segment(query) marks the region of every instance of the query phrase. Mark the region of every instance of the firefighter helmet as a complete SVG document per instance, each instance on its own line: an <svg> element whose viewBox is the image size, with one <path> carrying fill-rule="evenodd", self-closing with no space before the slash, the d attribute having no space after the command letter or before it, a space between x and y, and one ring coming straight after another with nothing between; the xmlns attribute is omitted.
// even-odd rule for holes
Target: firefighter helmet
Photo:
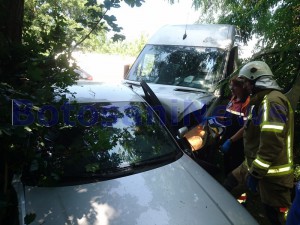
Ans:
<svg viewBox="0 0 300 225"><path fill-rule="evenodd" d="M261 61L252 61L243 66L240 71L238 77L244 77L250 80L255 80L260 77L265 76L273 76L273 74L271 70L267 64L265 62Z"/></svg>

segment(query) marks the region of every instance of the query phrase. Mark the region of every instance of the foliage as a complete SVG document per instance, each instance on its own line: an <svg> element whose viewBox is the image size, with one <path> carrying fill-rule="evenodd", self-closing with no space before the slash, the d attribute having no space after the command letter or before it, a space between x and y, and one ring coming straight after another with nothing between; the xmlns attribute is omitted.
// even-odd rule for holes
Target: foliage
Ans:
<svg viewBox="0 0 300 225"><path fill-rule="evenodd" d="M35 122L39 105L51 105L58 96L67 91L67 87L76 81L76 76L73 70L75 66L71 60L71 54L73 50L86 49L96 49L105 39L108 30L114 33L113 40L121 40L125 37L120 34L122 28L118 26L115 16L108 16L107 12L111 9L120 7L121 0L104 0L100 1L92 0L18 0L12 1L0 0L0 108L0 140L1 144L0 163L1 192L7 193L11 177L14 172L20 170L32 150L37 148L30 143L38 143L38 140L28 142L28 136L33 133L42 133L48 127L39 125ZM35 120L30 126L15 126L11 125L12 118L11 99L26 99L34 104L30 110ZM126 3L132 7L141 5L144 0L125 0Z"/></svg>
<svg viewBox="0 0 300 225"><path fill-rule="evenodd" d="M106 54L116 54L120 55L137 57L140 52L145 45L148 39L148 37L142 34L139 38L134 40L130 42L125 41L127 40L119 41L115 41L115 42L109 39L107 40L95 50L99 52Z"/></svg>
<svg viewBox="0 0 300 225"><path fill-rule="evenodd" d="M90 39L86 41L87 46L84 46L86 47L80 49L80 52L87 53L98 53L111 55L115 55L128 56L137 57L147 42L149 37L143 34L140 37L130 41L123 39L114 40L108 37L108 35L101 40L101 44L96 44Z"/></svg>
<svg viewBox="0 0 300 225"><path fill-rule="evenodd" d="M252 56L251 60L263 60L269 64L279 84L287 91L291 88L291 84L297 75L300 75L300 2L297 0L284 1L278 0L264 0L258 1L238 0L230 0L222 1L218 0L213 3L209 1L194 0L194 7L199 9L209 16L199 18L199 21L204 22L205 20L209 22L233 24L237 26L241 32L241 40L246 43L255 37L258 41L256 48L257 53ZM299 104L296 112L296 119L300 115ZM296 129L300 127L299 120L295 120Z"/></svg>
<svg viewBox="0 0 300 225"><path fill-rule="evenodd" d="M263 60L269 64L279 84L283 87L285 92L289 90L296 76L300 76L300 2L296 0L286 1L275 1L271 0L255 1L236 1L228 0L223 2L219 0L217 4L223 4L222 8L224 9L218 21L220 23L226 23L233 24L241 29L242 40L246 43L248 41L254 36L258 39L258 44L256 48L257 53L252 56L252 60ZM300 141L295 137L299 137L300 123L300 105L298 101L298 106L295 112L294 154L295 164L300 163L300 155L299 151ZM296 170L295 174L297 179L299 179L299 170Z"/></svg>
<svg viewBox="0 0 300 225"><path fill-rule="evenodd" d="M299 52L300 52L300 2L296 0L287 1L275 0L250 1L246 0L234 1L236 0L216 1L212 4L207 1L194 0L194 7L200 7L205 12L209 12L213 11L216 13L210 13L211 17L206 18L210 21L221 23L226 23L235 25L240 29L242 40L246 43L254 37L258 38L257 54L253 55L252 59L263 60L267 62L271 67L280 85L287 89L291 87L289 85L299 72L300 68ZM213 16L218 14L218 18Z"/></svg>

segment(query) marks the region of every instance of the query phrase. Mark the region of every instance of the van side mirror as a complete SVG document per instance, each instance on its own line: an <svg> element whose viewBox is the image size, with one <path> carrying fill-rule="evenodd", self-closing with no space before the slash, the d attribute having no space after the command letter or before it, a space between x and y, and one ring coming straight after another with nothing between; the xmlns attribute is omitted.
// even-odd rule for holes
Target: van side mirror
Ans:
<svg viewBox="0 0 300 225"><path fill-rule="evenodd" d="M124 80L126 78L130 68L130 64L126 64L127 65L124 65L123 76Z"/></svg>

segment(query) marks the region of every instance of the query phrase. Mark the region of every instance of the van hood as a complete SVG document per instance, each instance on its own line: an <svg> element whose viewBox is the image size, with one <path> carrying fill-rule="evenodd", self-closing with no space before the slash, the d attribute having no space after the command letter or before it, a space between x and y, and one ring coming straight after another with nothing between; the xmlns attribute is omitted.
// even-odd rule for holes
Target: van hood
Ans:
<svg viewBox="0 0 300 225"><path fill-rule="evenodd" d="M24 186L24 190L26 202L25 209L27 214L31 213L37 215L32 225L43 224L69 224L88 225L92 224L111 225L130 225L135 224L139 225L156 224L172 225L195 224L205 224L224 225L235 224L239 225L246 224L257 224L244 208L212 178L203 170L199 170L198 165L187 157L185 154L182 158L168 165L141 173L112 180L74 186L54 187L48 188ZM192 174L187 171L201 171Z"/></svg>
<svg viewBox="0 0 300 225"><path fill-rule="evenodd" d="M203 115L207 109L207 107L216 97L213 92L209 92L207 91L194 88L190 88L178 86L167 85L155 84L147 83L152 90L158 98L165 109L171 117L173 125L182 120L185 116L191 113L196 111L201 110L201 115ZM141 86L139 86L139 82L131 82L131 80L129 84L136 83L136 85L132 85L133 90L137 92L139 95L144 96L144 93Z"/></svg>

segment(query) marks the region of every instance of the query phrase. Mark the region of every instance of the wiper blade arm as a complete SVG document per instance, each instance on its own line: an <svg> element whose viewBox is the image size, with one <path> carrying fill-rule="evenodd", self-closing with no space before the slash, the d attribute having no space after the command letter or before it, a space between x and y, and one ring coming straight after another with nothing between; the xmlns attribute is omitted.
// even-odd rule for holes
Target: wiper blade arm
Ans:
<svg viewBox="0 0 300 225"><path fill-rule="evenodd" d="M161 156L154 158L150 158L152 159L145 160L130 164L130 166L135 167L145 166L149 166L156 165L164 163L169 163L169 162L174 160L179 156L178 152L172 152L166 155L162 156Z"/></svg>
<svg viewBox="0 0 300 225"><path fill-rule="evenodd" d="M140 87L141 86L140 82L133 81L127 80L122 81L127 84L132 88L132 84L134 86Z"/></svg>
<svg viewBox="0 0 300 225"><path fill-rule="evenodd" d="M195 92L208 93L208 91L200 89L190 88L180 88L182 87L174 89L174 91L190 92Z"/></svg>

